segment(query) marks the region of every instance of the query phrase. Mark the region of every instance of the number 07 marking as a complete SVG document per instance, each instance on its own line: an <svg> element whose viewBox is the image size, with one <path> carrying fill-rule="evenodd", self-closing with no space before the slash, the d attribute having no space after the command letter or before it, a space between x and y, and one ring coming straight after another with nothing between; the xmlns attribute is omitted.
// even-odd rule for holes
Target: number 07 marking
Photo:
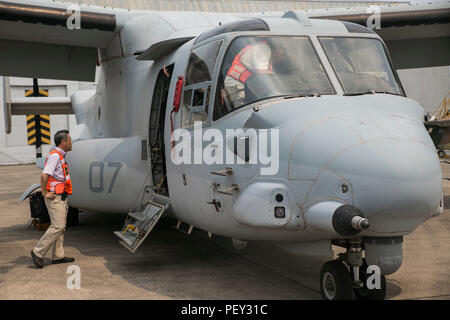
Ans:
<svg viewBox="0 0 450 320"><path fill-rule="evenodd" d="M100 193L104 191L103 174L104 176L104 163L102 162L97 161L91 163L89 169L89 187L92 192ZM112 177L107 193L111 193L116 180L118 174L122 165L120 162L108 162L107 165L108 168L115 168L115 170ZM93 174L94 168L98 168L99 185L94 187L93 182Z"/></svg>

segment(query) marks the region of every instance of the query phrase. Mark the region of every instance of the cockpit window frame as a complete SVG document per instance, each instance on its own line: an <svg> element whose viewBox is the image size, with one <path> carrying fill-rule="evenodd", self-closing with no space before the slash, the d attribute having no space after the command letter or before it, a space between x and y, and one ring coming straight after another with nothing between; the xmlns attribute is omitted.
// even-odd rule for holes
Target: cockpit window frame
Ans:
<svg viewBox="0 0 450 320"><path fill-rule="evenodd" d="M183 104L185 97L185 91L189 89L194 89L202 87L203 84L210 83L209 88L209 101L205 102L203 106L207 113L207 117L206 121L203 121L201 125L202 127L206 126L210 126L212 117L210 113L213 109L211 108L211 104L214 98L214 94L217 83L215 75L220 67L222 60L224 52L224 48L227 48L227 44L228 42L227 38L222 35L218 35L213 37L212 37L193 45L189 50L189 53L184 71L184 76L186 77L188 70L189 66L189 62L192 52L198 48L209 44L210 43L218 41L222 41L213 71L211 81L207 81L201 82L194 84L190 84L189 86L183 85L182 91L181 102ZM185 127L181 123L181 128L189 130L193 130L195 126L194 124ZM199 110L199 107L195 107L190 109L192 113L192 110ZM181 108L181 113L183 113L183 108ZM205 92L205 100L207 96ZM183 115L181 115L182 119L183 122Z"/></svg>
<svg viewBox="0 0 450 320"><path fill-rule="evenodd" d="M258 31L271 31L268 25L263 19L257 18L248 18L250 19L239 20L226 23L215 28L207 31L199 35L194 41L194 45L201 43L219 35L228 34L232 32Z"/></svg>
<svg viewBox="0 0 450 320"><path fill-rule="evenodd" d="M394 77L400 90L401 96L407 97L405 91L398 75L397 71L394 66L388 50L385 44L382 40L375 36L348 35L321 35L317 36L318 42L320 45L322 50L325 54L326 58L332 69L345 95L346 90L338 73L335 68L335 66L332 62L321 40L323 38L348 38L369 39L376 40L381 43Z"/></svg>
<svg viewBox="0 0 450 320"><path fill-rule="evenodd" d="M261 101L284 97L283 95L275 97L264 98L241 106L229 112L222 115L217 119L213 119L218 82L218 74L221 70L224 58L229 48L236 39L240 37L260 37L264 38L271 37L298 37L307 38L311 46L318 61L322 66L327 79L333 92L321 94L322 95L337 95L338 89L337 91L336 85L332 79L323 61L320 56L312 38L317 36L306 34L274 34L268 31L265 35L260 32L239 32L226 35L224 44L222 45L221 52L216 63L217 70L214 71L215 77L211 89L215 89L210 98L210 104L212 101L208 115L210 118L211 123L215 123L219 121L238 110L241 110Z"/></svg>

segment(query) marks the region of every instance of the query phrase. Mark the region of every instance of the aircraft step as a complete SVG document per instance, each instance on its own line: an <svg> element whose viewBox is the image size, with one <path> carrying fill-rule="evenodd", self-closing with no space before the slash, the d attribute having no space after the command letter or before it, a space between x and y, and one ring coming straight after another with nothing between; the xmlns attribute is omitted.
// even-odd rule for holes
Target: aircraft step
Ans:
<svg viewBox="0 0 450 320"><path fill-rule="evenodd" d="M165 205L169 203L170 199L170 198L161 194L155 194L153 200L154 201L160 204Z"/></svg>
<svg viewBox="0 0 450 320"><path fill-rule="evenodd" d="M135 237L127 234L124 234L120 231L115 231L114 234L121 239L119 240L125 242L126 246L127 247L131 247L135 239Z"/></svg>
<svg viewBox="0 0 450 320"><path fill-rule="evenodd" d="M184 233L190 235L194 227L194 226L183 222L180 220L178 220L177 224L174 228L179 231Z"/></svg>
<svg viewBox="0 0 450 320"><path fill-rule="evenodd" d="M115 231L114 234L119 238L119 242L130 251L134 253L147 237L168 207L169 205L169 198L162 195L155 194L153 199L149 201L137 212L130 212L126 218L124 226L121 231Z"/></svg>

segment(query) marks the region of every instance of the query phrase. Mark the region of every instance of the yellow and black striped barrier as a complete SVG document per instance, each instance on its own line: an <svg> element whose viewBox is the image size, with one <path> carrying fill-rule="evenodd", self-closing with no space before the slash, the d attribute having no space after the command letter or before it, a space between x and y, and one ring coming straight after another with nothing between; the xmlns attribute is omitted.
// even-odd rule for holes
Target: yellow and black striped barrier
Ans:
<svg viewBox="0 0 450 320"><path fill-rule="evenodd" d="M40 137L41 143L44 144L51 144L50 121L49 115L29 115L26 117L27 123L27 127L28 145L36 145L37 137ZM39 126L36 125L38 122Z"/></svg>
<svg viewBox="0 0 450 320"><path fill-rule="evenodd" d="M37 157L41 157L42 153L42 144L51 144L50 121L50 116L45 114L39 115L34 114L32 115L27 115L26 119L27 121L27 129L28 145L35 145ZM37 89L37 84L35 84L33 89L25 91L25 97L48 97L49 95L48 90Z"/></svg>
<svg viewBox="0 0 450 320"><path fill-rule="evenodd" d="M42 143L47 144L51 144L50 122L50 116L48 115L40 115L40 119L41 135L41 139Z"/></svg>
<svg viewBox="0 0 450 320"><path fill-rule="evenodd" d="M49 95L48 90L43 90L39 89L38 91L38 95L34 95L34 90L32 89L25 91L25 97L35 96L42 97L48 97Z"/></svg>

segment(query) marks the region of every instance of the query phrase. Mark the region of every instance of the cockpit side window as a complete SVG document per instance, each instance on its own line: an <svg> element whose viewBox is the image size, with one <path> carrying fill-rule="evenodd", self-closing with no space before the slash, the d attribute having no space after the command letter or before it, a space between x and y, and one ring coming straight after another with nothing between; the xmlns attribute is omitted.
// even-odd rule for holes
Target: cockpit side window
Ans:
<svg viewBox="0 0 450 320"><path fill-rule="evenodd" d="M208 118L208 109L214 70L218 54L223 41L222 39L217 41L214 41L192 50L190 57L186 74L186 78L185 87L183 93L182 120L182 127L189 127L193 125L195 121L199 121L206 122Z"/></svg>

